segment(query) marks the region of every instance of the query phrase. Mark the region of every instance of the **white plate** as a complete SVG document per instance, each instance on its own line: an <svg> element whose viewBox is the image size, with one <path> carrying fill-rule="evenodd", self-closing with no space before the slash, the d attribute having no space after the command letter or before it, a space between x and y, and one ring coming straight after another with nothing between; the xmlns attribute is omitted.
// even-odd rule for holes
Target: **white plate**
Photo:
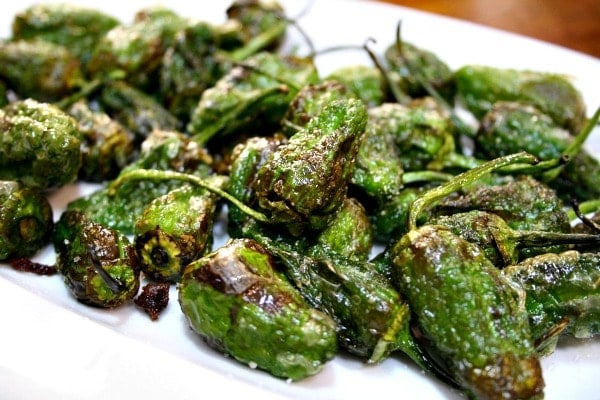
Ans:
<svg viewBox="0 0 600 400"><path fill-rule="evenodd" d="M195 399L214 394L228 398L235 397L270 399L336 399L402 397L425 399L461 399L462 395L424 373L403 357L395 356L377 366L366 366L351 357L339 356L318 375L298 383L289 383L242 365L211 350L189 330L172 290L170 304L157 322L153 322L135 307L126 307L113 311L103 311L84 306L73 300L59 276L43 277L14 271L0 264L0 304L2 322L0 333L0 398L33 400L130 398ZM576 86L582 91L590 113L600 104L600 60L541 42L456 20L383 4L363 1L321 1L313 1L310 11L300 21L319 49L341 44L361 45L369 36L377 40L375 48L380 51L394 40L396 23L402 19L404 39L435 52L453 68L474 63L566 73L574 77ZM585 341L563 341L553 355L542 360L548 399L599 399L600 340L593 339ZM170 7L188 16L215 22L223 21L227 1L197 3L185 1L169 1ZM318 65L323 75L338 66L369 62L361 52L351 51L319 56ZM128 22L136 10L153 3L137 0L121 2L116 10L111 2L83 1L79 3L106 10ZM29 1L3 2L0 18L0 37L8 37L12 15L28 6ZM93 188L85 185L73 185L63 189L51 198L57 217L68 201ZM596 154L600 154L600 133L597 129L586 146ZM290 15L297 15L305 5L290 0L283 2ZM36 256L37 261L52 263L55 257L50 248Z"/></svg>

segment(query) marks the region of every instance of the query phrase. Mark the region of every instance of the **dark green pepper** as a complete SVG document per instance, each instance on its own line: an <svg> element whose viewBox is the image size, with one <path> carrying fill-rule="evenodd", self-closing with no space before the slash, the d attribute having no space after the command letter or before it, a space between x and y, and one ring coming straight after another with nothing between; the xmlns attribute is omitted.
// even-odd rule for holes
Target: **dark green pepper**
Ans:
<svg viewBox="0 0 600 400"><path fill-rule="evenodd" d="M576 132L580 130L585 120L585 104L581 95L567 76L537 71L513 69L479 65L466 65L455 71L455 77L458 96L464 104L477 118L481 118L497 101L516 101L532 105L549 115L560 126L572 132Z"/></svg>
<svg viewBox="0 0 600 400"><path fill-rule="evenodd" d="M442 226L427 224L417 228L417 221L421 213L432 204L468 183L505 166L521 162L534 163L536 158L523 152L490 161L461 174L444 184L429 190L413 202L409 215L409 231L391 247L389 256L393 266L393 281L414 312L419 331L431 357L469 395L483 399L529 399L542 398L544 385L540 363L536 355L527 312L524 306L524 293L518 286L511 282L487 259L483 250Z"/></svg>
<svg viewBox="0 0 600 400"><path fill-rule="evenodd" d="M155 199L145 208L135 225L135 245L139 256L142 271L155 281L174 282L178 281L185 266L210 251L212 243L212 229L217 209L217 196L201 188L193 187L189 185L183 185ZM223 176L215 176L209 179L218 187L222 187L226 181Z"/></svg>
<svg viewBox="0 0 600 400"><path fill-rule="evenodd" d="M134 247L130 243L127 237L111 229L91 221L82 212L66 210L56 224L53 241L57 254L57 268L64 278L66 284L77 299L86 304L99 307L113 308L133 299L140 287L138 258Z"/></svg>
<svg viewBox="0 0 600 400"><path fill-rule="evenodd" d="M535 256L503 270L504 275L522 287L526 293L526 307L528 311L533 334L541 354L550 354L554 349L561 334L569 334L576 338L588 338L600 333L600 253L584 253L576 251L568 251L560 254L547 254Z"/></svg>
<svg viewBox="0 0 600 400"><path fill-rule="evenodd" d="M45 102L57 101L63 97L74 92L83 82L83 74L80 61L65 47L51 42L40 40L16 40L14 41L0 41L0 78L4 80L10 88L22 98L30 97Z"/></svg>
<svg viewBox="0 0 600 400"><path fill-rule="evenodd" d="M19 257L29 257L33 255L50 241L54 225L51 205L45 195L39 191L25 186L21 183L14 181L0 181L0 260L6 260Z"/></svg>
<svg viewBox="0 0 600 400"><path fill-rule="evenodd" d="M334 322L324 314L308 306L295 289L277 272L271 256L256 242L246 239L230 240L226 245L187 266L178 287L180 306L190 325L209 345L232 356L239 361L269 372L275 376L295 380L300 380L319 372L328 360L332 359L337 351L337 336Z"/></svg>
<svg viewBox="0 0 600 400"><path fill-rule="evenodd" d="M81 180L92 182L102 182L116 177L120 170L130 163L135 155L134 135L119 123L111 118L104 112L92 110L87 102L80 100L72 105L67 111L77 122L81 138L82 164L78 175Z"/></svg>
<svg viewBox="0 0 600 400"><path fill-rule="evenodd" d="M84 64L88 61L96 44L104 35L108 31L120 23L115 17L97 10L73 4L59 3L39 3L31 6L16 15L13 20L12 27L13 40L18 39L30 40L35 39L40 39L64 46Z"/></svg>
<svg viewBox="0 0 600 400"><path fill-rule="evenodd" d="M13 102L0 110L0 179L19 180L29 186L43 189L56 188L72 182L76 179L81 165L80 134L76 121L70 116L58 108L50 104L42 103L32 99L27 99Z"/></svg>

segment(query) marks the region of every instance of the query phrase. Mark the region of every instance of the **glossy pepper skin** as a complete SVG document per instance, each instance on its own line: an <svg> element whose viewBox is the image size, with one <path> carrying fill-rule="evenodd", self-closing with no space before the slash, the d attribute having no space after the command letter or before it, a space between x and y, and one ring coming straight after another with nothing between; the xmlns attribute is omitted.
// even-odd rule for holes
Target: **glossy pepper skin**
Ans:
<svg viewBox="0 0 600 400"><path fill-rule="evenodd" d="M347 192L347 187L352 175L355 157L366 125L366 107L361 100L349 99L331 102L324 107L321 113L309 121L305 127L290 138L287 142L278 147L257 170L253 185L259 208L271 217L274 223L283 225L291 232L298 234L307 229L323 229L331 215L340 207Z"/></svg>
<svg viewBox="0 0 600 400"><path fill-rule="evenodd" d="M98 10L73 4L59 3L39 3L31 6L16 15L13 20L12 27L13 39L22 39L27 40L40 39L64 46L84 64L88 61L97 42L108 31L119 24L118 19Z"/></svg>
<svg viewBox="0 0 600 400"><path fill-rule="evenodd" d="M135 158L135 146L133 133L102 111L92 110L86 101L80 100L69 107L67 113L77 121L81 142L82 164L78 174L79 179L90 182L101 182L115 178L121 170Z"/></svg>
<svg viewBox="0 0 600 400"><path fill-rule="evenodd" d="M204 190L187 185L183 185L151 201L137 220L135 226L135 245L140 261L142 271L154 281L177 283L185 266L210 251L213 237L212 230L217 210L217 196ZM226 181L223 176L215 176L210 180L217 186L222 187Z"/></svg>
<svg viewBox="0 0 600 400"><path fill-rule="evenodd" d="M577 132L583 125L585 118L585 104L580 93L573 85L569 78L563 75L527 70L520 70L480 65L465 65L454 72L457 89L457 95L465 105L477 118L481 118L497 101L517 101L532 105L551 117L558 125L572 132Z"/></svg>
<svg viewBox="0 0 600 400"><path fill-rule="evenodd" d="M440 226L425 225L419 228L412 229L395 244L391 251L395 283L410 305L424 339L429 343L429 352L466 392L480 399L542 399L544 385L540 364L536 356L529 325L528 314L522 303L524 294L500 274L499 270L487 259L481 249Z"/></svg>
<svg viewBox="0 0 600 400"><path fill-rule="evenodd" d="M64 211L56 225L52 240L57 253L57 268L64 278L66 284L76 299L88 305L106 308L113 308L133 299L140 287L138 258L134 248L130 243L127 237L114 230L93 222L82 213L78 211Z"/></svg>
<svg viewBox="0 0 600 400"><path fill-rule="evenodd" d="M366 104L368 108L378 106L389 100L389 90L382 72L377 68L373 66L359 65L345 66L338 68L325 77L325 81L336 81L346 86L350 92L362 100Z"/></svg>
<svg viewBox="0 0 600 400"><path fill-rule="evenodd" d="M544 254L529 258L502 271L504 275L522 287L526 293L526 305L529 315L532 332L541 353L546 354L553 352L561 334L568 334L578 338L588 338L598 334L600 329L600 253L580 252L572 250L558 254Z"/></svg>
<svg viewBox="0 0 600 400"><path fill-rule="evenodd" d="M324 314L307 305L300 295L276 270L271 256L257 243L248 239L230 240L225 246L188 265L178 286L178 297L181 308L191 327L211 346L230 355L240 362L253 365L278 377L299 380L318 373L337 352L337 336L334 322Z"/></svg>
<svg viewBox="0 0 600 400"><path fill-rule="evenodd" d="M43 102L49 102L56 101L76 90L83 81L83 73L80 61L65 46L42 40L16 40L12 41L0 41L0 78L22 98L33 98Z"/></svg>
<svg viewBox="0 0 600 400"><path fill-rule="evenodd" d="M50 203L42 192L28 187L17 181L0 181L0 260L6 260L19 257L29 257L33 255L50 241L54 225L52 210Z"/></svg>
<svg viewBox="0 0 600 400"><path fill-rule="evenodd" d="M71 210L81 210L93 221L102 225L119 231L125 234L134 234L135 223L147 205L155 198L164 195L181 184L177 181L132 181L120 185L115 193L110 194L106 184L89 195L77 199L68 204L67 208ZM116 179L123 174L136 169L147 169L170 170L195 174L201 176L206 176L212 173L211 167L212 159L205 150L180 132L166 131L155 131L142 143L141 153L137 159L122 170Z"/></svg>
<svg viewBox="0 0 600 400"><path fill-rule="evenodd" d="M560 158L574 141L575 137L567 130L561 127L548 116L534 107L516 102L497 102L490 109L483 117L475 139L476 151L484 157L489 158L494 158L520 151L526 151L537 156L542 160ZM563 198L570 198L575 197L582 201L600 197L600 161L591 154L584 148L580 148L564 167L556 179L549 181L548 185L556 189Z"/></svg>
<svg viewBox="0 0 600 400"><path fill-rule="evenodd" d="M72 182L76 179L81 165L80 134L76 121L70 116L55 106L29 99L12 102L0 111L0 179L19 180L29 186L41 189L47 189L59 187Z"/></svg>

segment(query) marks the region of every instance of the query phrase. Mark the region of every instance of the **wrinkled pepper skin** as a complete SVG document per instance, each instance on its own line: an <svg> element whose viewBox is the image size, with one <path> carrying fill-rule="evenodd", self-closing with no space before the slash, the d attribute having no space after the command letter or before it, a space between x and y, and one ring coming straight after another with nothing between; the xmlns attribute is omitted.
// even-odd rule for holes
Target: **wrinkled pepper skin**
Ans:
<svg viewBox="0 0 600 400"><path fill-rule="evenodd" d="M308 306L296 291L275 269L272 257L257 243L248 239L234 239L212 253L188 265L178 286L178 297L181 308L191 327L211 346L230 355L240 362L253 365L278 377L295 380L301 380L322 370L326 362L333 358L337 351L337 336L334 322L324 314Z"/></svg>
<svg viewBox="0 0 600 400"><path fill-rule="evenodd" d="M280 146L259 168L253 185L260 209L272 218L273 223L284 225L292 233L299 234L307 229L321 230L325 227L330 217L341 205L346 195L348 185L352 176L356 154L367 122L366 107L361 100L348 99L337 101L327 104L319 115L309 121L305 127L290 138L288 142Z"/></svg>
<svg viewBox="0 0 600 400"><path fill-rule="evenodd" d="M369 218L363 205L356 198L346 198L341 206L326 228L318 233L316 238L315 247L326 253L334 253L349 258L365 262L368 258L374 242L373 230Z"/></svg>
<svg viewBox="0 0 600 400"><path fill-rule="evenodd" d="M282 118L299 89L308 84L318 82L317 70L312 60L293 57L283 57L269 52L260 52L244 60L243 65L234 67L213 86L204 91L191 116L186 130L199 143L206 144L214 137L234 136L242 131L249 132L259 132L263 135L278 130Z"/></svg>
<svg viewBox="0 0 600 400"><path fill-rule="evenodd" d="M394 269L394 281L410 305L424 339L429 345L429 352L466 392L479 399L542 399L544 385L540 363L536 356L525 307L521 304L523 293L500 274L479 248L442 227L430 225L426 225L411 230L394 245L390 254Z"/></svg>
<svg viewBox="0 0 600 400"><path fill-rule="evenodd" d="M39 3L31 6L16 15L13 20L12 27L13 39L21 39L25 40L40 39L64 46L84 64L88 61L97 42L111 29L119 24L118 19L98 10L73 4L59 3Z"/></svg>
<svg viewBox="0 0 600 400"><path fill-rule="evenodd" d="M89 182L101 182L115 178L121 170L132 161L135 156L134 134L126 128L103 112L92 110L87 102L82 100L73 104L67 111L77 122L80 134L82 158L82 164L78 175L79 179Z"/></svg>
<svg viewBox="0 0 600 400"><path fill-rule="evenodd" d="M168 193L153 200L144 210L135 225L135 244L140 261L142 271L154 281L174 283L178 281L185 266L211 250L212 240L212 228L216 217L217 205L217 196L203 189L185 185L172 190ZM215 186L222 187L226 181L224 177L216 176L212 180Z"/></svg>
<svg viewBox="0 0 600 400"><path fill-rule="evenodd" d="M569 334L576 338L588 338L600 333L600 253L584 253L576 251L568 251L560 254L544 254L529 258L502 271L504 275L522 287L526 293L526 307L528 311L533 335L539 345L538 350L543 354L548 354L554 351L557 342L561 333Z"/></svg>
<svg viewBox="0 0 600 400"><path fill-rule="evenodd" d="M565 151L574 140L574 136L565 129L556 124L550 117L533 107L516 102L500 102L493 105L489 112L484 115L475 139L476 146L476 152L487 158L494 158L520 151L525 151L536 156L541 160L559 159ZM581 201L600 198L600 161L588 152L585 148L581 148L575 156L571 158L557 178L547 184L559 192L562 197L571 198L575 197Z"/></svg>
<svg viewBox="0 0 600 400"><path fill-rule="evenodd" d="M53 243L57 253L57 268L64 278L66 284L76 299L88 305L105 308L113 308L132 300L138 292L140 286L138 258L134 247L130 243L128 238L116 231L91 221L83 213L76 211L65 211L56 224L53 236Z"/></svg>
<svg viewBox="0 0 600 400"><path fill-rule="evenodd" d="M477 210L470 211L431 218L428 222L429 224L445 226L454 233L477 245L485 252L486 256L496 267L501 268L518 263L525 257L521 255L526 248L526 254L530 257L538 253L542 254L550 252L556 253L565 251L576 245L600 246L600 234L583 234L561 233L543 231L513 230L508 225L499 215L489 212Z"/></svg>
<svg viewBox="0 0 600 400"><path fill-rule="evenodd" d="M479 65L465 65L454 72L458 96L464 104L477 118L481 118L484 114L490 110L493 104L499 101L517 101L532 105L549 115L557 124L573 133L580 130L585 120L585 105L582 96L567 77L563 75L534 71L510 69Z"/></svg>
<svg viewBox="0 0 600 400"><path fill-rule="evenodd" d="M31 187L42 189L56 188L72 182L76 179L81 165L80 134L76 121L69 115L53 105L46 103L42 103L32 99L27 99L13 102L0 110L0 179L18 180Z"/></svg>
<svg viewBox="0 0 600 400"><path fill-rule="evenodd" d="M16 181L0 181L0 260L8 260L12 258L29 257L33 255L50 241L54 225L51 205L45 195L40 191L27 187Z"/></svg>
<svg viewBox="0 0 600 400"><path fill-rule="evenodd" d="M134 181L121 184L114 194L110 194L106 185L86 196L78 198L67 205L68 210L81 210L93 221L109 228L115 229L127 235L134 235L136 221L147 206L154 198L164 195L182 184L178 181ZM119 176L135 169L145 169L168 170L195 174L201 176L207 176L212 172L209 164L213 162L206 150L179 132L165 131L155 131L142 143L141 153L137 159L122 170Z"/></svg>
<svg viewBox="0 0 600 400"><path fill-rule="evenodd" d="M54 43L41 40L28 41L24 40L16 40L14 41L0 41L0 78L22 98L33 98L43 102L49 102L56 101L74 91L83 82L83 74L80 61L65 47Z"/></svg>
<svg viewBox="0 0 600 400"><path fill-rule="evenodd" d="M284 9L278 1L250 0L236 0L227 8L226 13L229 20L237 22L239 25L240 32L246 43L250 42L255 38L272 30L276 32L270 44L269 49L274 49L283 41L288 23L285 16Z"/></svg>
<svg viewBox="0 0 600 400"><path fill-rule="evenodd" d="M187 20L167 9L157 6L158 7L141 10L137 13L133 22L129 24L120 24L114 27L104 34L96 44L94 50L86 67L86 73L92 78L103 78L109 76L116 71L124 72L126 81L134 87L152 89L156 82L157 75L164 53L172 43L177 32L187 25Z"/></svg>

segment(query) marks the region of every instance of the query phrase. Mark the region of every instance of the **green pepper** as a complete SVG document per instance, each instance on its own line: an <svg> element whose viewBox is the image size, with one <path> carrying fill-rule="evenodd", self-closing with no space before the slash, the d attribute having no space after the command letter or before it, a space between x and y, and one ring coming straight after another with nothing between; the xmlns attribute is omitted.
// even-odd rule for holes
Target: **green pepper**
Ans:
<svg viewBox="0 0 600 400"><path fill-rule="evenodd" d="M247 58L242 64L234 67L212 87L204 91L197 106L192 113L187 129L194 139L202 144L208 143L213 137L233 135L240 131L253 132L260 132L265 135L277 130L290 102L301 88L307 84L316 82L319 78L313 60L294 57L284 57L263 51Z"/></svg>
<svg viewBox="0 0 600 400"><path fill-rule="evenodd" d="M438 56L432 52L408 42L403 41L397 42L387 47L384 54L393 84L397 85L400 89L411 97L416 98L424 97L430 95L427 89L423 85L423 81L432 87L447 101L452 103L456 90L454 78L454 73L446 63Z"/></svg>
<svg viewBox="0 0 600 400"><path fill-rule="evenodd" d="M27 99L13 102L0 110L0 179L9 180L19 180L29 186L43 189L56 188L72 182L76 179L81 165L81 143L80 134L76 121L70 116L58 108L50 104L42 103L32 99Z"/></svg>
<svg viewBox="0 0 600 400"><path fill-rule="evenodd" d="M91 221L81 211L64 211L56 224L53 241L57 254L57 268L64 278L65 282L77 300L89 305L107 308L113 308L132 300L137 293L140 287L138 258L134 247L130 243L127 237L111 229Z"/></svg>
<svg viewBox="0 0 600 400"><path fill-rule="evenodd" d="M46 197L42 192L28 187L16 181L0 181L0 260L7 260L13 258L28 257L33 255L50 241L54 225L51 205Z"/></svg>
<svg viewBox="0 0 600 400"><path fill-rule="evenodd" d="M409 213L408 232L391 247L389 255L393 268L393 281L407 301L415 315L420 334L431 356L467 394L480 399L527 399L542 398L544 384L539 360L536 355L522 289L504 277L501 273L486 257L482 249L441 226L428 224L418 227L417 221L421 213L435 202L483 176L513 163L535 163L535 157L525 153L516 154L492 160L459 175L447 182L428 191L413 202Z"/></svg>
<svg viewBox="0 0 600 400"><path fill-rule="evenodd" d="M23 39L25 40L40 39L64 46L85 64L89 59L96 44L104 35L108 31L120 23L115 17L98 10L73 4L59 3L39 3L31 6L14 16L12 27L13 40Z"/></svg>
<svg viewBox="0 0 600 400"><path fill-rule="evenodd" d="M328 74L324 79L326 81L336 81L341 83L347 87L349 91L362 100L369 108L378 106L389 100L389 90L383 75L381 71L376 67L363 65L353 65L340 67Z"/></svg>
<svg viewBox="0 0 600 400"><path fill-rule="evenodd" d="M212 229L217 210L217 198L213 193L207 192L203 189L187 185L183 185L151 201L136 221L135 228L135 245L139 256L142 271L153 280L165 282L174 282L178 281L185 266L211 250L212 240ZM222 187L226 181L222 176L214 176L211 180L217 186Z"/></svg>
<svg viewBox="0 0 600 400"><path fill-rule="evenodd" d="M333 358L337 351L337 336L334 322L324 314L307 305L295 289L277 272L271 256L257 243L248 239L234 239L222 247L187 266L178 287L180 306L192 329L196 332L211 346L230 355L239 361L269 372L275 376L295 380L301 380L322 370L326 362Z"/></svg>
<svg viewBox="0 0 600 400"><path fill-rule="evenodd" d="M148 137L153 130L178 130L181 126L180 121L159 102L152 96L145 92L130 85L123 81L114 81L104 85L100 94L100 103L109 115L114 119L119 122L129 130L134 133L138 141L143 140Z"/></svg>
<svg viewBox="0 0 600 400"><path fill-rule="evenodd" d="M67 112L77 121L81 139L82 164L78 175L81 180L92 182L102 182L116 177L120 170L130 163L135 155L134 135L119 123L111 118L104 112L92 110L86 101L80 100L69 107Z"/></svg>
<svg viewBox="0 0 600 400"><path fill-rule="evenodd" d="M108 183L89 195L81 197L69 203L67 208L71 210L81 210L93 221L102 225L119 231L125 234L134 234L136 219L140 216L144 209L154 198L164 195L180 185L179 181L139 181L135 180L121 185L113 192L108 189ZM169 131L154 131L142 144L140 157L120 171L116 179L132 171L142 169L167 170L193 173L202 176L207 176L212 173L211 167L212 159L205 150L182 133Z"/></svg>
<svg viewBox="0 0 600 400"><path fill-rule="evenodd" d="M17 40L13 41L0 41L0 79L4 80L9 87L22 98L31 97L43 102L49 102L56 101L69 94L73 93L83 82L83 74L80 61L65 47L54 43L41 40Z"/></svg>
<svg viewBox="0 0 600 400"><path fill-rule="evenodd" d="M92 55L86 66L86 73L93 78L102 78L110 75L117 71L123 71L127 82L136 88L152 90L156 90L157 74L164 54L168 47L173 43L176 33L188 23L186 19L163 7L157 7L141 10L137 13L133 22L129 24L120 24L107 31L95 45Z"/></svg>
<svg viewBox="0 0 600 400"><path fill-rule="evenodd" d="M326 105L320 114L309 121L305 127L276 149L257 170L253 186L260 210L264 211L275 223L283 225L291 232L298 234L307 229L323 230L331 216L340 206L345 198L353 170L354 162L366 123L366 107L362 101L353 99L332 101Z"/></svg>
<svg viewBox="0 0 600 400"><path fill-rule="evenodd" d="M576 338L588 338L600 333L600 253L584 253L576 251L568 251L560 254L544 254L529 258L503 270L504 275L522 287L526 293L526 304L534 338L540 352L545 355L553 352L561 334L569 334Z"/></svg>
<svg viewBox="0 0 600 400"><path fill-rule="evenodd" d="M549 231L514 230L498 215L490 212L478 210L470 211L443 216L434 217L428 220L428 224L445 226L454 233L471 242L476 244L484 251L487 258L496 266L500 268L517 263L523 259L523 250L527 249L526 253L529 258L537 253L559 252L566 251L574 245L600 246L600 234L580 234L548 232Z"/></svg>
<svg viewBox="0 0 600 400"><path fill-rule="evenodd" d="M537 156L542 160L546 160L565 156L569 157L567 165L562 166L556 177L542 174L540 178L557 190L562 197L575 197L582 201L600 197L600 162L582 146L597 121L598 113L574 137L570 132L556 124L551 118L534 107L516 102L497 102L482 118L480 127L475 138L475 148L476 152L487 158L493 158L520 151L526 151Z"/></svg>
<svg viewBox="0 0 600 400"><path fill-rule="evenodd" d="M585 104L581 94L574 86L568 76L558 74L527 70L520 70L480 65L466 65L455 71L455 76L458 97L464 104L477 118L481 118L497 101L517 101L532 105L551 117L558 125L572 132L576 132L580 130L585 120Z"/></svg>

